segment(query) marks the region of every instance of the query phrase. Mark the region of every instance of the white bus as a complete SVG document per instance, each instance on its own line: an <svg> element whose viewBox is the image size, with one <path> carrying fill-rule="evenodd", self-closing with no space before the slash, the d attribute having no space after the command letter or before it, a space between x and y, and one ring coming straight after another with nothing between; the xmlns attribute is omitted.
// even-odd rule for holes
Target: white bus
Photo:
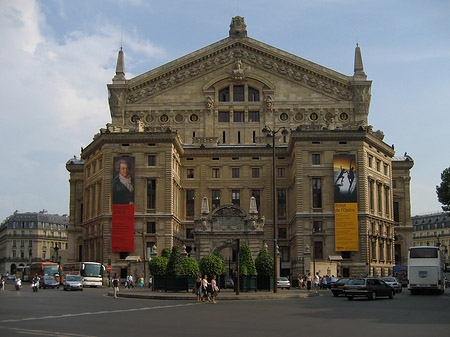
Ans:
<svg viewBox="0 0 450 337"><path fill-rule="evenodd" d="M408 288L412 294L416 294L421 291L428 290L438 291L443 294L445 286L445 279L443 257L438 247L430 246L418 246L409 248L408 261L408 281L409 283Z"/></svg>
<svg viewBox="0 0 450 337"><path fill-rule="evenodd" d="M98 287L102 286L102 275L105 268L101 263L93 262L77 262L73 263L67 263L63 264L62 269L62 273L61 277L62 283L68 274L76 275L80 275L82 279L83 287Z"/></svg>

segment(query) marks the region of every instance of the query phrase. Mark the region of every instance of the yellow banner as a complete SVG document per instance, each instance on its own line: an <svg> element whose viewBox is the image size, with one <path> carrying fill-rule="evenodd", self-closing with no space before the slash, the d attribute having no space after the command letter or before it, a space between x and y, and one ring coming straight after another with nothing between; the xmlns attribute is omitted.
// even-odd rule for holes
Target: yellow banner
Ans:
<svg viewBox="0 0 450 337"><path fill-rule="evenodd" d="M358 214L357 203L334 203L335 211L335 251L359 251L358 225Z"/></svg>

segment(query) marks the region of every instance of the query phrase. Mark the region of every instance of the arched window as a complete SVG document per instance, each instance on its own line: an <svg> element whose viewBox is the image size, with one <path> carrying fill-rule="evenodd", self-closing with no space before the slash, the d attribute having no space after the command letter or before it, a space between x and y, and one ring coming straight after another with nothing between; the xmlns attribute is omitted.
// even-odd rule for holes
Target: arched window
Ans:
<svg viewBox="0 0 450 337"><path fill-rule="evenodd" d="M229 87L227 87L219 91L219 102L229 102L230 100L230 94Z"/></svg>
<svg viewBox="0 0 450 337"><path fill-rule="evenodd" d="M260 100L259 97L259 90L256 89L252 87L248 87L248 101L251 102L255 102Z"/></svg>

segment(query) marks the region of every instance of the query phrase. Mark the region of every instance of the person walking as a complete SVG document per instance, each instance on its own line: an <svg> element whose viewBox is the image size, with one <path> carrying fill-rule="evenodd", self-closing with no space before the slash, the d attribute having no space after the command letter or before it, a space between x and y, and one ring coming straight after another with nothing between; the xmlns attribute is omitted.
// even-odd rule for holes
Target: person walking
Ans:
<svg viewBox="0 0 450 337"><path fill-rule="evenodd" d="M204 302L206 298L209 302L211 301L209 297L208 288L209 283L207 279L207 275L205 274L203 279L202 282L202 291L203 297L202 301Z"/></svg>
<svg viewBox="0 0 450 337"><path fill-rule="evenodd" d="M312 292L311 291L312 280L311 273L308 273L307 280L307 288L308 292Z"/></svg>
<svg viewBox="0 0 450 337"><path fill-rule="evenodd" d="M219 290L219 289L217 285L216 279L216 275L214 275L211 282L212 294L212 303L215 304L216 304L216 300L217 294Z"/></svg>
<svg viewBox="0 0 450 337"><path fill-rule="evenodd" d="M201 302L202 290L202 279L200 275L198 275L195 286L195 293L197 297L197 301L200 302Z"/></svg>
<svg viewBox="0 0 450 337"><path fill-rule="evenodd" d="M144 287L144 276L142 275L139 280L140 282L140 288L143 289Z"/></svg>
<svg viewBox="0 0 450 337"><path fill-rule="evenodd" d="M116 273L115 272L112 282L112 284L114 292L114 298L117 298L117 294L119 290L119 278L118 278Z"/></svg>
<svg viewBox="0 0 450 337"><path fill-rule="evenodd" d="M317 295L319 287L320 283L320 279L319 272L316 272L316 275L314 277L314 286L315 292Z"/></svg>

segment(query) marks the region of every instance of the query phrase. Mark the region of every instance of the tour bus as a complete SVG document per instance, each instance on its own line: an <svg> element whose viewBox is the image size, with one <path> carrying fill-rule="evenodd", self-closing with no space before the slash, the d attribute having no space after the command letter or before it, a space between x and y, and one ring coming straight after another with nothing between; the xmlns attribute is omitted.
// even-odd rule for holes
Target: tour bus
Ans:
<svg viewBox="0 0 450 337"><path fill-rule="evenodd" d="M60 279L60 268L58 264L59 263L47 262L33 262L30 266L30 270L29 277L30 281L37 275L41 279L42 279L44 275L50 275L54 276L59 283Z"/></svg>
<svg viewBox="0 0 450 337"><path fill-rule="evenodd" d="M102 274L105 268L101 263L93 262L75 262L73 263L67 263L63 264L62 269L62 281L64 281L65 277L70 274L75 275L80 275L82 279L82 283L85 288L87 286L92 287L98 287L102 286Z"/></svg>
<svg viewBox="0 0 450 337"><path fill-rule="evenodd" d="M409 248L408 261L408 279L409 283L408 288L412 294L416 294L421 291L428 290L438 291L443 294L445 286L445 279L443 257L438 247L430 246L418 246Z"/></svg>
<svg viewBox="0 0 450 337"><path fill-rule="evenodd" d="M23 282L27 282L31 279L29 279L30 270L29 266L18 266L16 272L16 277L21 278L19 279Z"/></svg>

